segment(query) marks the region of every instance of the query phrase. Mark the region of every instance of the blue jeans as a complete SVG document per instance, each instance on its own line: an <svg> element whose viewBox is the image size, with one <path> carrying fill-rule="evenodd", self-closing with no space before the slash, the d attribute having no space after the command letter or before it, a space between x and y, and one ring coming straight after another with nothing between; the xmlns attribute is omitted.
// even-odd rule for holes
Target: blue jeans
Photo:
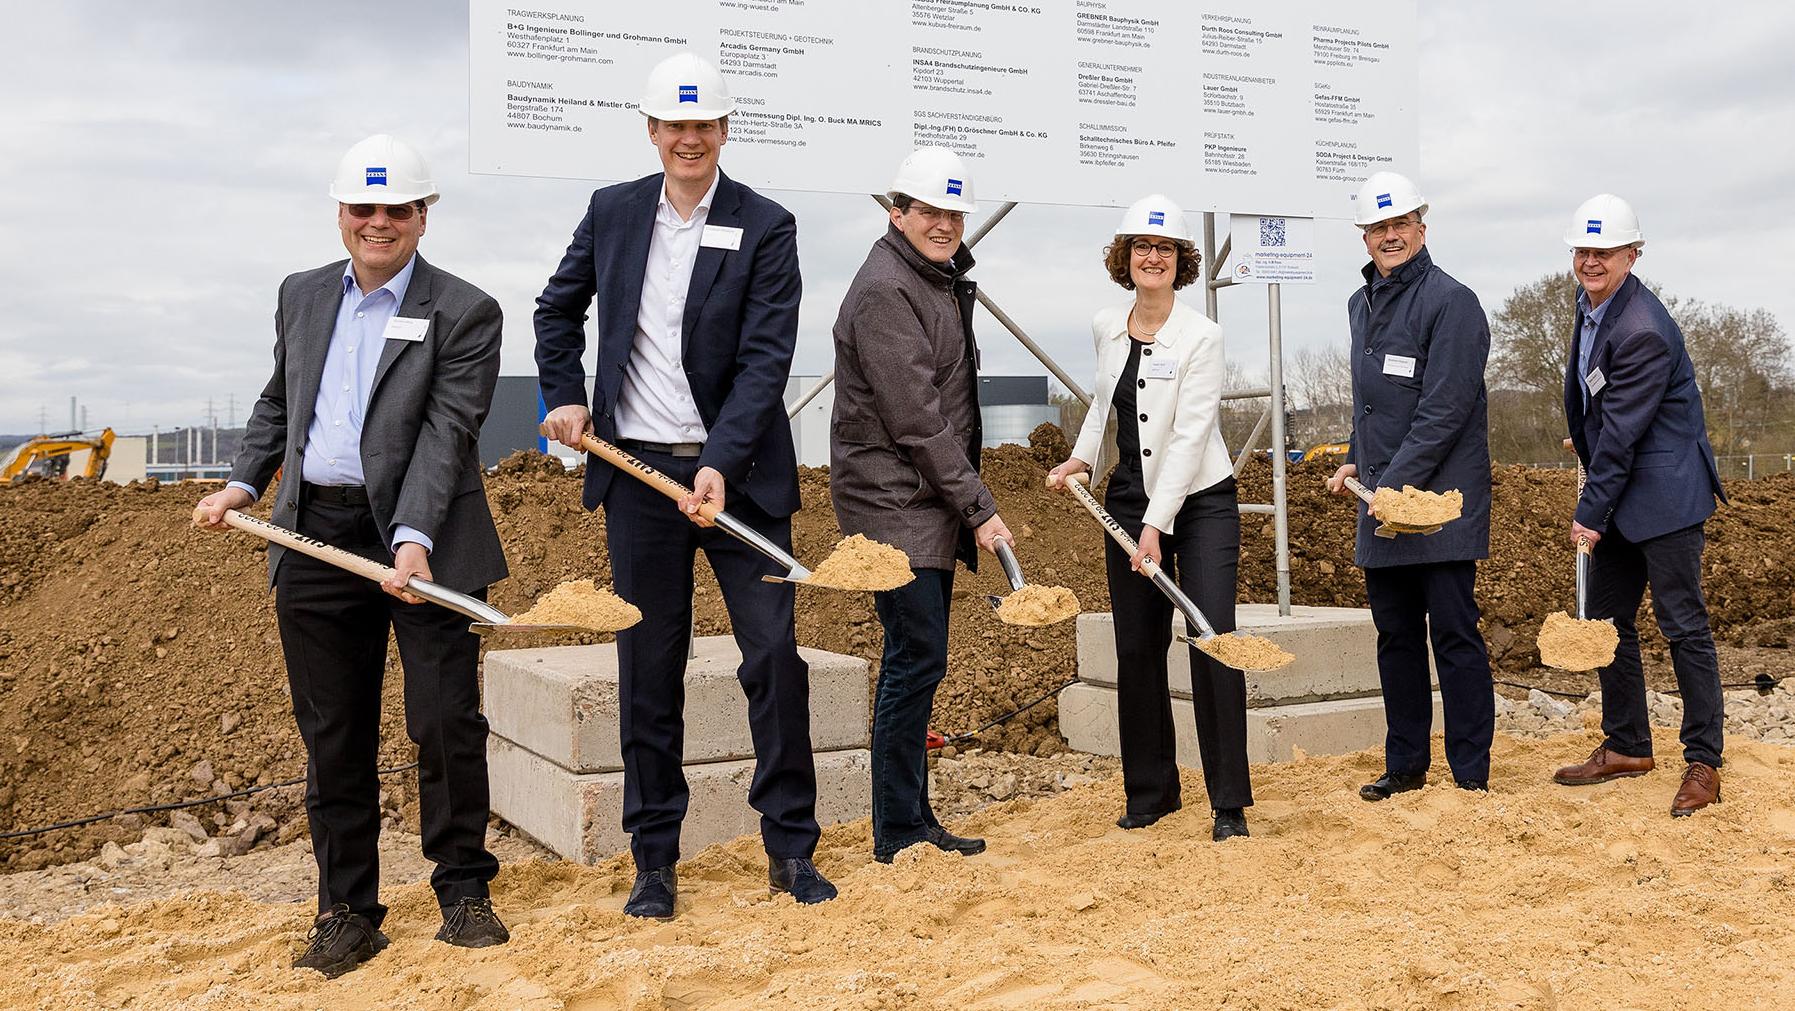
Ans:
<svg viewBox="0 0 1795 1011"><path fill-rule="evenodd" d="M947 669L948 619L954 571L919 567L912 582L898 589L874 593L874 608L884 630L884 645L874 707L871 756L873 837L875 856L887 856L924 839L929 829L939 825L927 798L926 736L935 692Z"/></svg>

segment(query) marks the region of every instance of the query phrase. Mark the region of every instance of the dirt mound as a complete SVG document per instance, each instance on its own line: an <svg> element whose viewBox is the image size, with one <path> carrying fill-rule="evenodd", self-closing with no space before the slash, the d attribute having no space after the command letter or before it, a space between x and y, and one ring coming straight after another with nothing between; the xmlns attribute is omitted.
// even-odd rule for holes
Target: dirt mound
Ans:
<svg viewBox="0 0 1795 1011"><path fill-rule="evenodd" d="M0 489L0 833L113 808L190 799L303 774L303 750L292 720L260 541L240 533L208 534L189 527L189 510L206 486L29 481ZM1009 589L990 559L976 575L959 574L951 623L950 672L938 695L934 724L948 734L974 730L1046 695L1048 699L980 737L982 746L1047 755L1062 749L1052 691L1075 675L1075 622L1033 629L1000 623L983 597ZM1572 561L1566 535L1573 485L1571 472L1501 468L1495 474L1493 557L1479 572L1485 632L1498 663L1537 682L1592 688L1594 677L1535 672L1534 636L1544 615L1569 605ZM609 585L601 516L579 507L580 475L539 454L517 454L488 476L487 487L513 574L491 592L494 604L513 614L562 581L587 578ZM1735 504L1711 521L1705 585L1722 642L1786 649L1791 622L1763 623L1759 616L1785 615L1795 582L1795 530L1787 509L1795 476L1730 485ZM985 476L1017 541L1017 555L1030 582L1069 587L1087 611L1108 609L1100 530L1070 497L1045 490L1044 471L1067 453L1063 434L1042 425L1033 447L1004 446L985 453ZM1363 579L1352 565L1352 502L1322 492L1327 465L1292 465L1289 480L1293 599L1298 603L1364 606ZM799 588L799 642L876 661L882 639L869 594ZM135 839L144 822L128 819L0 845L0 862L28 868L90 855L105 841ZM822 468L800 472L803 505L794 534L799 557L816 563L839 541ZM280 824L264 834L290 840L302 829L293 788L197 812L207 832L227 832L260 813ZM1242 600L1275 600L1270 517L1248 514L1242 531ZM389 655L382 761L397 766L414 758L402 722L396 653ZM727 617L714 581L700 564L695 623L701 636L727 633ZM390 817L415 825L415 780L405 774L384 780ZM1269 501L1270 467L1258 460L1242 476L1242 501ZM609 636L573 635L566 642L601 642Z"/></svg>
<svg viewBox="0 0 1795 1011"><path fill-rule="evenodd" d="M1684 821L1667 816L1674 771L1574 790L1553 786L1545 770L1587 752L1597 738L1588 732L1539 742L1497 737L1490 793L1456 790L1448 779L1374 806L1359 801L1354 788L1383 769L1375 752L1256 768L1250 838L1208 843L1209 812L1197 804L1139 832L1113 826L1123 801L1119 778L990 808L953 827L988 838L988 852L968 859L917 846L888 866L871 860L867 819L827 829L816 859L842 896L814 908L768 896L758 838L707 848L680 866L680 918L665 924L622 915L632 876L626 855L591 867L541 861L506 865L494 883L494 903L513 928L510 944L471 952L430 940L440 917L426 884L388 890L390 947L344 980L289 969L309 924L307 907L205 891L160 903L98 909L49 927L0 922L0 1005L16 1007L451 1009L612 1009L1182 1008L1580 1009L1782 1008L1795 990L1795 922L1785 915L1795 823L1785 801L1795 750L1729 741L1725 801ZM1201 773L1185 771L1186 796L1201 796ZM1674 730L1660 732L1660 754L1676 753Z"/></svg>

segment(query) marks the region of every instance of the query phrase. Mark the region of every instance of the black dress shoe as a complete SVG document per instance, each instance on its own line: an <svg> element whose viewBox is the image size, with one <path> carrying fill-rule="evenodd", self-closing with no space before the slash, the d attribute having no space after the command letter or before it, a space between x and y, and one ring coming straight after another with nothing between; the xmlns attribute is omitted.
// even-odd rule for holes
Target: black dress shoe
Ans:
<svg viewBox="0 0 1795 1011"><path fill-rule="evenodd" d="M1457 787L1462 790L1481 792L1488 792L1488 784L1486 780L1475 780L1459 779L1454 781Z"/></svg>
<svg viewBox="0 0 1795 1011"><path fill-rule="evenodd" d="M387 946L388 938L365 917L350 911L349 905L338 903L318 917L307 936L308 948L293 963L293 967L317 970L328 978L335 978L355 968Z"/></svg>
<svg viewBox="0 0 1795 1011"><path fill-rule="evenodd" d="M1426 783L1426 773L1404 774L1386 773L1377 780L1360 788L1359 795L1366 801L1382 801L1397 793L1405 792L1421 789Z"/></svg>
<svg viewBox="0 0 1795 1011"><path fill-rule="evenodd" d="M1143 813L1126 812L1115 821L1118 827L1129 830L1147 827L1167 816L1178 811L1181 807L1175 807L1164 811Z"/></svg>
<svg viewBox="0 0 1795 1011"><path fill-rule="evenodd" d="M1244 814L1244 808L1215 809L1211 840L1217 842L1236 837L1248 837L1249 833Z"/></svg>
<svg viewBox="0 0 1795 1011"><path fill-rule="evenodd" d="M829 901L838 895L837 888L822 875L811 859L804 858L778 859L769 858L768 880L770 892L775 895L789 892L798 903L813 904Z"/></svg>
<svg viewBox="0 0 1795 1011"><path fill-rule="evenodd" d="M925 841L942 851L968 856L982 853L986 848L985 840L981 838L961 837L953 834L938 825L929 827L925 836Z"/></svg>
<svg viewBox="0 0 1795 1011"><path fill-rule="evenodd" d="M494 911L488 897L466 897L443 909L443 924L435 936L436 940L467 948L478 948L504 944L510 940L509 932Z"/></svg>
<svg viewBox="0 0 1795 1011"><path fill-rule="evenodd" d="M677 892L677 881L674 866L668 865L638 872L629 898L624 908L625 915L642 918L651 918L665 921L673 919Z"/></svg>

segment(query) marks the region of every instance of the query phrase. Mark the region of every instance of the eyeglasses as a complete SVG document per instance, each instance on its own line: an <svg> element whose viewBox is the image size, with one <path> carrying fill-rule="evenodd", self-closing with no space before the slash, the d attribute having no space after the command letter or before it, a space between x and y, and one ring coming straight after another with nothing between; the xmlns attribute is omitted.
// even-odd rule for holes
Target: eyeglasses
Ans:
<svg viewBox="0 0 1795 1011"><path fill-rule="evenodd" d="M914 202L905 213L914 213L922 217L926 221L931 223L944 222L951 225L962 225L965 218L964 212L945 210Z"/></svg>
<svg viewBox="0 0 1795 1011"><path fill-rule="evenodd" d="M1135 240L1130 247L1133 255L1144 258L1155 252L1163 259L1171 259L1177 254L1178 248L1176 244L1168 241L1155 243L1145 240Z"/></svg>
<svg viewBox="0 0 1795 1011"><path fill-rule="evenodd" d="M1412 217L1406 216L1398 220L1381 222L1364 227L1365 233L1373 239L1377 239L1388 233L1406 233L1414 231L1420 223Z"/></svg>
<svg viewBox="0 0 1795 1011"><path fill-rule="evenodd" d="M1592 260L1605 264L1616 257L1629 251L1634 247L1628 246L1601 249L1589 248L1578 248L1573 250L1573 262L1581 262Z"/></svg>
<svg viewBox="0 0 1795 1011"><path fill-rule="evenodd" d="M398 222L410 220L420 209L417 205L408 203L391 205L365 204L347 204L343 205L349 215L359 219L372 218L379 210L384 209L388 220Z"/></svg>

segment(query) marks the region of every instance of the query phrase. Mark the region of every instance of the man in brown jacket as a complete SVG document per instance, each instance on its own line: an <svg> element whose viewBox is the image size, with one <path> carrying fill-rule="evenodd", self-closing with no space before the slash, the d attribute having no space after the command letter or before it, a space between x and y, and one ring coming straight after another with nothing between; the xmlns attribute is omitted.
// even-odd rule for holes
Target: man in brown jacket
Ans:
<svg viewBox="0 0 1795 1011"><path fill-rule="evenodd" d="M954 836L941 827L927 802L926 733L936 687L946 674L949 606L956 557L976 571L976 547L991 551L995 540L1011 538L977 469L981 434L977 395L977 347L970 327L976 284L965 277L974 260L962 244L965 214L975 209L972 184L957 156L943 148L922 148L904 161L890 192L890 227L870 252L842 304L834 332L837 391L832 422L830 493L840 528L897 546L908 554L916 578L904 587L874 594L885 638L873 720L872 763L874 856L887 863L906 846L926 842L946 851L970 855L983 851L985 841Z"/></svg>

